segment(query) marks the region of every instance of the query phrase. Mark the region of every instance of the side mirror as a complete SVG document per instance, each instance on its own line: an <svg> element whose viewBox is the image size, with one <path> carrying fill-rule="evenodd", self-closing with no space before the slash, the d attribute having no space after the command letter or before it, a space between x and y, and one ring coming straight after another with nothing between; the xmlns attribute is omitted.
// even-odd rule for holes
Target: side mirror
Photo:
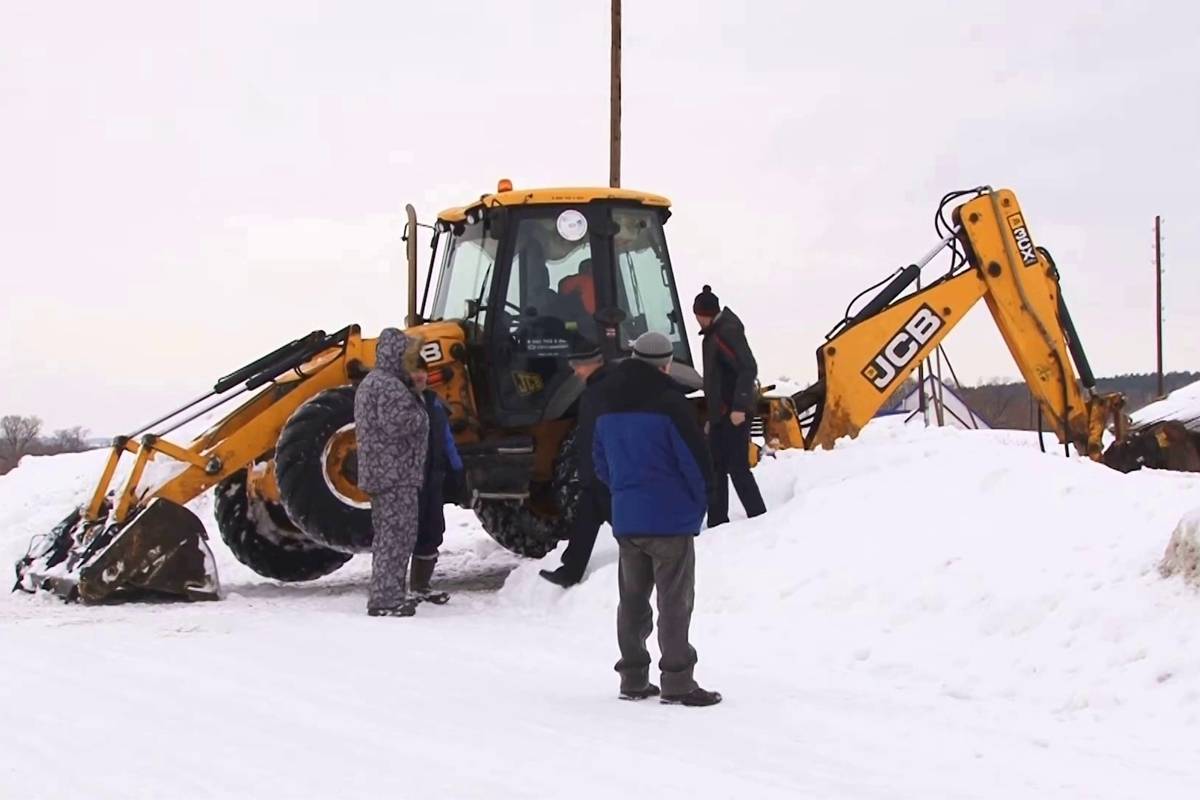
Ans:
<svg viewBox="0 0 1200 800"><path fill-rule="evenodd" d="M502 206L489 209L484 209L484 215L485 227L492 235L496 240L503 240L508 221L508 209Z"/></svg>

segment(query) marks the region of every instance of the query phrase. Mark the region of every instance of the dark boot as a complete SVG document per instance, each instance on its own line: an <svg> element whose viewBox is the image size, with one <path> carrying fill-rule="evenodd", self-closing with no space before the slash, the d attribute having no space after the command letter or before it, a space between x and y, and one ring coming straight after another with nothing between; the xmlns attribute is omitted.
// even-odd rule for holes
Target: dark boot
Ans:
<svg viewBox="0 0 1200 800"><path fill-rule="evenodd" d="M415 615L417 606L419 601L416 596L409 595L398 605L394 607L380 608L368 608L368 615L372 617L410 617Z"/></svg>
<svg viewBox="0 0 1200 800"><path fill-rule="evenodd" d="M660 702L664 704L681 705L695 707L711 706L721 702L723 696L718 692L705 690L699 687L686 694L678 695L662 695Z"/></svg>
<svg viewBox="0 0 1200 800"><path fill-rule="evenodd" d="M626 690L622 689L619 694L620 698L626 700L641 700L660 695L660 691L659 687L651 683L647 683L646 687L639 689Z"/></svg>
<svg viewBox="0 0 1200 800"><path fill-rule="evenodd" d="M449 593L433 591L431 587L431 581L437 562L437 557L431 558L414 557L411 561L410 584L410 591L419 601L430 602L440 605L449 601L450 597Z"/></svg>
<svg viewBox="0 0 1200 800"><path fill-rule="evenodd" d="M578 584L580 579L573 574L565 567L560 567L552 571L543 569L539 571L539 575L546 580L559 586L565 588Z"/></svg>

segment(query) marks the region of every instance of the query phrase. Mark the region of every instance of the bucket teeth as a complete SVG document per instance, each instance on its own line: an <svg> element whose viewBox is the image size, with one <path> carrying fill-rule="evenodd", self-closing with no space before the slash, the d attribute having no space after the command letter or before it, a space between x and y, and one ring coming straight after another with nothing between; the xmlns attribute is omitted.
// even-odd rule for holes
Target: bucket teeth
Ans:
<svg viewBox="0 0 1200 800"><path fill-rule="evenodd" d="M65 518L37 548L17 564L17 588L28 591L49 590L68 600L78 600L88 604L133 599L167 599L210 600L219 598L219 583L215 564L203 526L195 515L181 505L156 497L123 526L86 522L77 511Z"/></svg>

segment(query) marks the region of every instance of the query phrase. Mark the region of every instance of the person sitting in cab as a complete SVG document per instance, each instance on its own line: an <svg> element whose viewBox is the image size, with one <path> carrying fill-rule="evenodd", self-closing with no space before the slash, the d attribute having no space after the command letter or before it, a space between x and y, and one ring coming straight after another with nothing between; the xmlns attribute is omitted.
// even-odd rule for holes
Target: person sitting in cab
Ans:
<svg viewBox="0 0 1200 800"><path fill-rule="evenodd" d="M559 283L559 293L563 298L573 296L577 297L585 312L589 315L594 315L596 311L595 285L592 270L592 262L590 258L581 260L578 273L563 278Z"/></svg>

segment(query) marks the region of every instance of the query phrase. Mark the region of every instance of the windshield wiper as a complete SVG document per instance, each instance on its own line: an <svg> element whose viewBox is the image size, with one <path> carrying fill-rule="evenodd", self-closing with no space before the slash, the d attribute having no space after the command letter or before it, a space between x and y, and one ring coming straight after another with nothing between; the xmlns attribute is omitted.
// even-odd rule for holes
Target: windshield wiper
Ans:
<svg viewBox="0 0 1200 800"><path fill-rule="evenodd" d="M644 308L637 273L630 254L627 253L625 257L629 270L630 280L636 305L636 310L639 315L644 314Z"/></svg>
<svg viewBox="0 0 1200 800"><path fill-rule="evenodd" d="M476 311L476 316L481 309L482 311L485 307L483 303L484 296L490 283L490 275L495 262L493 261L488 267L481 282L475 303Z"/></svg>

